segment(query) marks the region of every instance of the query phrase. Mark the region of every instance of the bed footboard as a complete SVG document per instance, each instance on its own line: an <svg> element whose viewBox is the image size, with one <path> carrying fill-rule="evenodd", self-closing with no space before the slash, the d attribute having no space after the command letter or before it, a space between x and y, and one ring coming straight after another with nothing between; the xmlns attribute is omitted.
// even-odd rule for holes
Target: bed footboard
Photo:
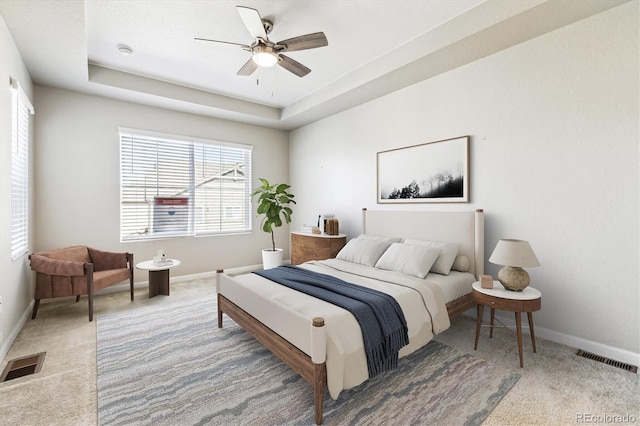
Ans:
<svg viewBox="0 0 640 426"><path fill-rule="evenodd" d="M218 327L222 329L222 313L226 314L251 335L284 362L305 380L313 386L314 393L315 419L316 424L322 424L323 412L323 403L324 389L327 383L326 370L326 363L324 358L325 348L319 348L318 355L314 352L315 361L322 361L317 363L310 357L266 326L244 310L218 292L217 296L218 304ZM318 335L320 341L324 341L324 320L320 318L314 318L312 332Z"/></svg>

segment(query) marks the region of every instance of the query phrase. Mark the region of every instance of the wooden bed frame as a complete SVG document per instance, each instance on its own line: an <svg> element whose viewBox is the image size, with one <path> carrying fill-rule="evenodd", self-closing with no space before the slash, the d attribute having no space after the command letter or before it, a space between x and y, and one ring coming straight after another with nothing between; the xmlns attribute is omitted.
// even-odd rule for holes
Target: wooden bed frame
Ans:
<svg viewBox="0 0 640 426"><path fill-rule="evenodd" d="M460 253L468 256L471 264L469 271L477 278L484 273L484 213L480 208L474 212L407 212L383 211L373 212L363 208L363 233L378 235L430 240L461 242ZM225 275L223 270L218 270L216 276L217 283L218 327L223 328L223 313L228 316L277 356L312 386L314 391L315 423L321 425L323 420L323 403L324 389L327 385L325 334L323 318L314 318L312 322L312 356L309 356L220 293L220 276ZM476 306L471 293L446 304L449 317L452 318Z"/></svg>

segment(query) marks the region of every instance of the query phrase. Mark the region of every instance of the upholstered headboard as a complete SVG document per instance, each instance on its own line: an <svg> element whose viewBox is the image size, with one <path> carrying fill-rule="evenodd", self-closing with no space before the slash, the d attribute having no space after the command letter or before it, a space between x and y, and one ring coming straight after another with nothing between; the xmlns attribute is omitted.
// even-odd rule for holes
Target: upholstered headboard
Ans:
<svg viewBox="0 0 640 426"><path fill-rule="evenodd" d="M363 233L374 235L460 243L460 249L459 253L468 257L470 262L469 272L478 277L484 273L484 213L482 209L471 212L433 212L411 211L381 211L369 210L365 208L363 212Z"/></svg>

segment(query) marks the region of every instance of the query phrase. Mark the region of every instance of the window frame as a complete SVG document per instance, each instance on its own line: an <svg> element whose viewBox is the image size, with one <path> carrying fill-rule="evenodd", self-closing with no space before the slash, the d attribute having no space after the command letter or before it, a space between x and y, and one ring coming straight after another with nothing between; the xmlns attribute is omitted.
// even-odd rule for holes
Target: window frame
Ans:
<svg viewBox="0 0 640 426"><path fill-rule="evenodd" d="M120 165L120 242L128 242L250 233L252 228L251 200L252 146L248 145L138 129L119 127ZM139 173L146 173L141 166L133 164L147 159L147 167L154 162L149 155L155 150L156 155L155 170L156 185L131 183ZM233 203L244 210L237 226L224 224L226 203ZM132 215L137 207L131 207L127 212L125 205L136 203L140 210L146 209L146 219L140 219L148 226L132 233L131 224L135 222L137 216L127 219L125 215ZM222 166L226 166L225 160L238 160L233 171L242 170L241 175L233 174L237 178L232 180L233 191L223 182L227 179ZM148 189L143 202L139 194L133 200L128 192L134 187ZM165 210L172 217L173 225L165 225L155 221ZM161 154L175 159L177 166L166 166L159 158ZM173 183L172 179L176 179L176 194L167 196L167 188ZM208 198L210 192L217 196L213 208ZM164 198L165 208L157 202ZM210 211L209 220L205 220L205 213ZM127 174L126 168L131 168L131 173ZM201 180L196 175L196 171L200 173ZM133 153L137 146L139 153Z"/></svg>
<svg viewBox="0 0 640 426"><path fill-rule="evenodd" d="M16 261L29 252L29 223L30 193L29 189L30 183L30 151L31 139L30 116L34 114L35 110L27 95L17 80L10 78L12 97L11 162L11 208L10 219L11 223L10 244L11 260Z"/></svg>

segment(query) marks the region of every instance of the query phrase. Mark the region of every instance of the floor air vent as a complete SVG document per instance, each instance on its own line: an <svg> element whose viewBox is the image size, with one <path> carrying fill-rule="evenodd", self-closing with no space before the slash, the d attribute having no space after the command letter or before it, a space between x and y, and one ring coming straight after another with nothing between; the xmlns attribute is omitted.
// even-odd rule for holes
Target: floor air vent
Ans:
<svg viewBox="0 0 640 426"><path fill-rule="evenodd" d="M633 365L617 361L598 355L588 352L582 350L578 350L576 355L589 359L600 362L628 371L632 372L637 374L637 368L639 367Z"/></svg>
<svg viewBox="0 0 640 426"><path fill-rule="evenodd" d="M42 366L46 352L42 352L40 353L10 360L0 376L0 382L4 382L10 380L22 377L39 372Z"/></svg>

